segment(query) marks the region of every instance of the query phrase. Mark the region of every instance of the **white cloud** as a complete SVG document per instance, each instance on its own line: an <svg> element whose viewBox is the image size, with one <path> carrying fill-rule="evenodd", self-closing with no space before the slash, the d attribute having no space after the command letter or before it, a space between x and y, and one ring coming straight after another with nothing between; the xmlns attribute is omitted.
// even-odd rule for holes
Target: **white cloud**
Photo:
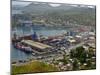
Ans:
<svg viewBox="0 0 100 75"><path fill-rule="evenodd" d="M95 8L95 6L87 6L90 8Z"/></svg>
<svg viewBox="0 0 100 75"><path fill-rule="evenodd" d="M53 7L59 7L61 4L50 3L49 5Z"/></svg>

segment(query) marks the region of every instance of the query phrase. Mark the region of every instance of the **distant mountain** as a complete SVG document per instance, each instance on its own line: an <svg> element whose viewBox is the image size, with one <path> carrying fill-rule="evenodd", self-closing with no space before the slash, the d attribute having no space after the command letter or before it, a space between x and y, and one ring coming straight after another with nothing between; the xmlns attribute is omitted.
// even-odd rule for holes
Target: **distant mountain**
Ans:
<svg viewBox="0 0 100 75"><path fill-rule="evenodd" d="M94 8L90 8L87 6L76 5L66 4L61 4L60 6L54 7L49 4L51 3L32 3L27 6L23 8L23 12L26 13L40 14L46 13L57 12L64 12L68 11L69 13L69 11L73 12L77 12L75 11L80 12L85 12L90 11L88 12L93 12L96 10Z"/></svg>
<svg viewBox="0 0 100 75"><path fill-rule="evenodd" d="M13 5L12 8L12 10L22 10L22 8L25 8L21 5Z"/></svg>
<svg viewBox="0 0 100 75"><path fill-rule="evenodd" d="M12 8L12 14L22 14L23 8L25 8L21 5L13 5Z"/></svg>
<svg viewBox="0 0 100 75"><path fill-rule="evenodd" d="M59 12L57 13L62 12L62 13L65 12L94 12L95 11L95 7L92 6L82 5L68 4L59 4L59 6L53 6L57 4L55 3L51 3L38 2L34 2L30 3L30 4L26 6L20 5L13 5L12 8L12 13L14 9L14 13L15 11L18 12L23 13L21 12L25 13L34 14L40 15L38 14L43 14L55 12ZM92 7L94 8L89 8Z"/></svg>

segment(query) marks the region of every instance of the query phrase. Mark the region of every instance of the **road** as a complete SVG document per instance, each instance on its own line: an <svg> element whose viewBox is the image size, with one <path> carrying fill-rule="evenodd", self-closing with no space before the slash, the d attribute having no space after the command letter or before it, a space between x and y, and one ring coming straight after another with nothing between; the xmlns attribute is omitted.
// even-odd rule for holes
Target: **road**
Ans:
<svg viewBox="0 0 100 75"><path fill-rule="evenodd" d="M69 50L74 49L78 47L83 45L85 42L82 42L78 44L70 47L66 50Z"/></svg>

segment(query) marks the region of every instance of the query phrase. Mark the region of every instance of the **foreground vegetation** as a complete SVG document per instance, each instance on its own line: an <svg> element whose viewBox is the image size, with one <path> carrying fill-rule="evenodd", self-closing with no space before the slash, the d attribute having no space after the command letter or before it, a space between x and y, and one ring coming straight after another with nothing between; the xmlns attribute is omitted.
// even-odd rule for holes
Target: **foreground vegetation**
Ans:
<svg viewBox="0 0 100 75"><path fill-rule="evenodd" d="M13 65L12 68L12 75L21 74L30 73L34 73L47 72L58 71L58 69L52 65L42 62L36 61L32 62L31 62L27 64L21 65Z"/></svg>
<svg viewBox="0 0 100 75"><path fill-rule="evenodd" d="M57 60L53 61L55 64L56 65L58 65L59 67L59 63L63 63L62 64L60 67L61 72L62 71L67 71L71 70L69 71L82 70L87 70L96 69L96 54L93 48L91 47L88 48L88 50L86 50L85 50L82 46L78 47L75 49L73 49L71 50L69 55L66 55L66 52L64 52L63 59L59 60L55 61ZM69 65L71 66L66 66Z"/></svg>

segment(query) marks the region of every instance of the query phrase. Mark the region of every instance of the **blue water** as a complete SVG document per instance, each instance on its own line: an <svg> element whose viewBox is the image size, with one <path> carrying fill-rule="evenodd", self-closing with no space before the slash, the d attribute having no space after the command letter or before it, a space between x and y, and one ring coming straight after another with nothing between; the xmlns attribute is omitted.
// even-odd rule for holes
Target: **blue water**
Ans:
<svg viewBox="0 0 100 75"><path fill-rule="evenodd" d="M36 29L34 29L34 27L32 32L31 29L29 27L25 27L24 29L23 28L17 28L17 32L16 30L13 30L12 31L12 35L14 31L15 32L16 31L17 33L17 35L22 36L23 34L23 32L24 31L24 35L28 35L33 33L35 31L37 34L38 35L51 36L58 35L66 32L68 29L48 29L44 28ZM13 46L11 49L11 59L14 60L25 60L32 57L32 55L30 54L26 54L26 53L14 48ZM23 29L24 30L23 31L22 30Z"/></svg>
<svg viewBox="0 0 100 75"><path fill-rule="evenodd" d="M33 27L33 29L29 27L26 27L22 28L18 28L16 32L17 32L17 35L21 36L25 35L29 35L34 33L35 32L38 34L36 35L41 35L41 34L45 36L51 36L61 34L66 32L67 31L69 30L67 29L53 29L55 28L51 29L45 29L47 28L43 29L45 28L35 29ZM15 31L12 31L12 35L13 33Z"/></svg>
<svg viewBox="0 0 100 75"><path fill-rule="evenodd" d="M15 61L16 60L25 60L31 58L33 56L30 54L28 54L20 50L16 49L13 47L11 49L11 60Z"/></svg>

